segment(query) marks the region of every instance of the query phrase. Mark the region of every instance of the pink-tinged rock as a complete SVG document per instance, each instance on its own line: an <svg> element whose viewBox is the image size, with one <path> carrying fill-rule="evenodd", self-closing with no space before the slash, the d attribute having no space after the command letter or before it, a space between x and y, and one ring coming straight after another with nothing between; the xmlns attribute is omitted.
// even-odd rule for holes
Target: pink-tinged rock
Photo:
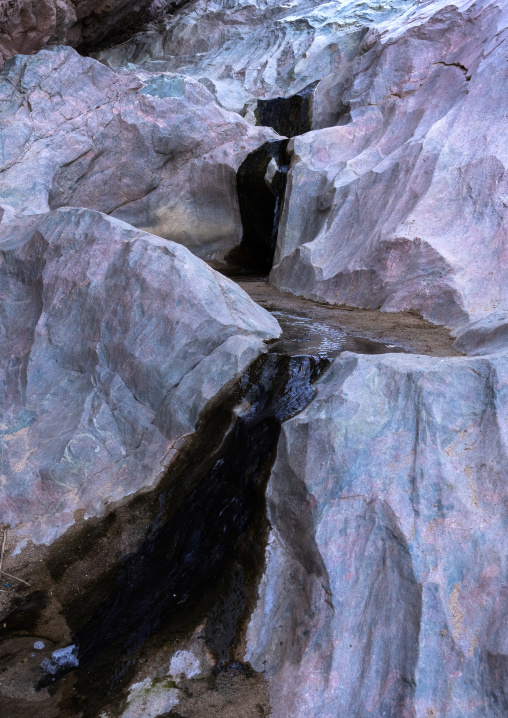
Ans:
<svg viewBox="0 0 508 718"><path fill-rule="evenodd" d="M10 536L18 540L29 537L34 543L49 543L73 524L76 510L83 509L85 517L104 515L111 503L155 485L175 453L179 440L194 431L200 412L217 393L263 351L264 341L281 333L275 318L253 302L235 283L219 275L181 246L137 230L118 220L87 209L62 208L42 216L16 217L6 211L0 224L0 396L1 415L0 521L11 526Z"/></svg>
<svg viewBox="0 0 508 718"><path fill-rule="evenodd" d="M499 718L508 714L508 661L506 533L508 525L507 445L508 427L508 354L474 358L436 358L406 355L360 356L347 353L338 358L317 384L317 395L306 409L283 426L267 496L271 536L257 604L248 629L246 658L268 677L274 718L398 717L411 718Z"/></svg>
<svg viewBox="0 0 508 718"><path fill-rule="evenodd" d="M316 89L314 107L314 131L293 139L289 146L293 156L271 282L278 288L322 301L392 311L415 310L431 321L454 328L498 310L508 310L507 253L508 142L506 128L508 113L508 5L498 0L447 2L436 0L423 5L413 4L406 14L378 26L366 36L360 55L340 72L323 80Z"/></svg>
<svg viewBox="0 0 508 718"><path fill-rule="evenodd" d="M31 54L41 49L48 43L67 43L74 46L93 46L113 36L119 37L138 28L141 23L152 19L161 13L177 7L183 3L163 0L110 0L106 3L102 0L3 0L0 6L0 67L11 57L17 54Z"/></svg>
<svg viewBox="0 0 508 718"><path fill-rule="evenodd" d="M295 0L287 3L276 3L265 0L193 0L176 13L146 27L127 41L102 51L97 56L111 67L133 71L156 69L183 73L204 82L223 107L248 115L255 124L256 99L290 96L335 71L355 54L367 28L407 10L407 0Z"/></svg>
<svg viewBox="0 0 508 718"><path fill-rule="evenodd" d="M0 202L25 212L42 213L61 206L82 206L115 216L137 227L188 246L194 253L206 258L221 258L240 242L242 231L236 191L236 170L248 153L275 136L269 128L254 128L240 117L219 107L202 84L179 75L157 74L143 82L134 77L121 77L95 60L81 56L70 48L59 48L11 59L0 75L0 129L2 140L0 159Z"/></svg>

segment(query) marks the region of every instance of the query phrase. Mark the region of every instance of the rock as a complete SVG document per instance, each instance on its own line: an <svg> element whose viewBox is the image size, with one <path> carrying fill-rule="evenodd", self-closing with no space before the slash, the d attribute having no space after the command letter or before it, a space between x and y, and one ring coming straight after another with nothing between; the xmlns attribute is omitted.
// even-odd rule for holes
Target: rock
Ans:
<svg viewBox="0 0 508 718"><path fill-rule="evenodd" d="M147 678L143 681L135 684L131 686L127 702L127 708L122 714L122 718L156 718L161 715L166 714L180 702L180 692L174 686L173 682L169 680L155 681Z"/></svg>
<svg viewBox="0 0 508 718"><path fill-rule="evenodd" d="M116 217L144 230L186 245L195 253L207 259L220 259L240 242L242 231L236 191L236 171L248 153L277 135L267 128L254 128L238 116L219 108L203 85L180 75L157 74L143 82L134 77L120 77L93 59L82 57L69 47L43 51L31 57L18 56L9 62L0 76L0 122L3 144L0 166L0 202L26 212L43 213L61 206L79 206L97 210Z"/></svg>
<svg viewBox="0 0 508 718"><path fill-rule="evenodd" d="M508 288L506 283L507 183L508 143L503 128L508 109L505 87L508 80L507 47L503 40L508 30L508 6L495 0L465 1L452 5L436 0L422 6L413 3L407 13L378 26L367 34L356 58L316 87L314 103L314 131L292 139L287 147L292 159L271 281L277 288L320 301L390 311L415 310L431 321L453 329L492 312L508 309Z"/></svg>
<svg viewBox="0 0 508 718"><path fill-rule="evenodd" d="M366 357L345 353L317 383L317 395L307 408L284 424L267 493L271 537L258 603L250 622L246 658L269 679L274 718L330 718L338 716L490 717L504 716L508 710L506 695L508 639L504 617L507 591L504 544L508 518L505 474L508 412L508 355L472 358L435 358L397 354Z"/></svg>
<svg viewBox="0 0 508 718"><path fill-rule="evenodd" d="M294 0L288 3L274 4L259 0L235 0L234 4L211 0L197 0L175 14L140 32L129 41L97 55L104 62L114 68L142 69L181 72L203 82L224 107L248 115L253 120L256 100L292 95L336 70L355 53L367 27L405 11L407 4L402 0L386 0L382 3L371 0L363 0L323 2L319 0Z"/></svg>
<svg viewBox="0 0 508 718"><path fill-rule="evenodd" d="M464 354L473 355L479 355L495 353L506 351L508 347L508 312L495 312L474 322L463 327L458 328L453 334L456 338L453 346Z"/></svg>
<svg viewBox="0 0 508 718"><path fill-rule="evenodd" d="M312 117L313 95L318 80L290 97L280 97L262 100L258 100L255 114L258 125L271 127L279 134L289 138L310 131L312 127Z"/></svg>
<svg viewBox="0 0 508 718"><path fill-rule="evenodd" d="M111 504L155 485L172 459L182 438L194 431L198 417L209 401L263 351L263 340L279 336L278 322L251 300L237 285L216 273L181 246L137 230L120 221L90 210L62 208L41 216L24 216L0 226L1 366L2 454L0 493L0 514L3 523L11 525L10 540L49 544L73 525L78 508L84 517L103 516Z"/></svg>
<svg viewBox="0 0 508 718"><path fill-rule="evenodd" d="M96 0L11 0L0 7L0 68L11 57L17 54L31 54L38 51L48 43L65 43L85 49L124 38L143 22L149 21L163 12L171 12L182 4L182 0L111 0L107 3Z"/></svg>

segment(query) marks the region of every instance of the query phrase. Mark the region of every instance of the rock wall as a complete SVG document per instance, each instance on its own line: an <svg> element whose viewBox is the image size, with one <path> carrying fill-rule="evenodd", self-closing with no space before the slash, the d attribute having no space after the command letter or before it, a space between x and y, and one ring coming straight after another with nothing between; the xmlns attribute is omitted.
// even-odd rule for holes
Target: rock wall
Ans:
<svg viewBox="0 0 508 718"><path fill-rule="evenodd" d="M271 282L281 289L321 301L391 311L414 310L436 323L454 328L508 306L505 280L507 223L506 202L508 147L502 128L508 109L504 87L508 78L507 52L508 12L505 5L495 0L448 3L440 1L411 6L407 13L372 30L364 39L357 58L317 85L314 101L314 127L322 128L293 139L288 146L292 161ZM344 108L352 119L343 125Z"/></svg>
<svg viewBox="0 0 508 718"><path fill-rule="evenodd" d="M269 519L272 531L258 603L249 625L246 658L268 677L274 717L399 716L454 718L465 716L491 718L506 715L507 637L503 619L507 587L504 537L508 523L505 471L507 459L508 381L506 354L474 358L443 359L398 355L360 357L346 352L319 381L317 396L304 411L284 424L267 495Z"/></svg>
<svg viewBox="0 0 508 718"><path fill-rule="evenodd" d="M87 207L114 216L144 230L186 245L196 254L205 258L221 258L241 242L242 230L236 192L236 171L248 153L277 135L267 128L254 128L239 117L220 108L203 85L180 75L157 74L143 82L135 77L120 77L93 59L82 57L69 47L43 51L31 57L19 56L11 60L0 75L0 120L4 137L0 162L0 202L25 212L42 213L61 206Z"/></svg>
<svg viewBox="0 0 508 718"><path fill-rule="evenodd" d="M8 581L0 592L0 698L12 718L74 718L78 702L81 718L181 715L191 718L230 716L233 711L276 718L500 718L508 714L508 638L505 627L506 598L508 330L507 225L508 9L502 0L293 1L287 4L194 0L178 10L162 3L14 3L0 17L0 54L11 57L0 74L0 564ZM326 362L308 356L276 357L287 346L309 346L307 328L290 295L330 304L392 312L413 312L453 331L454 347L466 356L409 355L385 338L380 355L344 352L316 382ZM269 269L280 220L270 283L286 293L284 321L300 325L291 342L274 344L267 359L265 344L281 334L277 320L203 260ZM66 42L88 52L135 28L135 36L90 58L62 45L34 53L43 43ZM164 10L167 14L141 29L139 22ZM268 483L265 521L262 491L278 446ZM264 565L262 540L270 523Z"/></svg>
<svg viewBox="0 0 508 718"><path fill-rule="evenodd" d="M5 222L0 223L1 249L0 282L2 299L1 332L2 482L0 494L1 523L11 526L11 539L16 542L51 543L75 522L78 508L87 517L104 515L110 505L158 482L182 438L194 431L200 412L225 385L240 374L263 349L263 341L281 333L275 319L249 299L235 284L215 273L184 248L135 229L119 221L90 210L65 208L37 217L4 215Z"/></svg>
<svg viewBox="0 0 508 718"><path fill-rule="evenodd" d="M356 0L324 2L317 0L298 0L283 4L275 4L266 0L244 0L232 3L227 0L195 0L177 14L174 19L170 17L136 35L128 42L99 54L99 59L114 68L128 67L133 70L182 72L204 83L223 106L249 116L253 122L256 100L291 95L340 68L343 62L354 55L368 27L406 10L406 0L386 0L382 3L371 0Z"/></svg>
<svg viewBox="0 0 508 718"><path fill-rule="evenodd" d="M65 43L85 49L89 49L127 37L142 23L152 19L162 13L172 11L183 4L178 0L110 0L106 3L100 0L10 0L0 5L0 67L11 57L17 54L31 54L43 48L46 44Z"/></svg>

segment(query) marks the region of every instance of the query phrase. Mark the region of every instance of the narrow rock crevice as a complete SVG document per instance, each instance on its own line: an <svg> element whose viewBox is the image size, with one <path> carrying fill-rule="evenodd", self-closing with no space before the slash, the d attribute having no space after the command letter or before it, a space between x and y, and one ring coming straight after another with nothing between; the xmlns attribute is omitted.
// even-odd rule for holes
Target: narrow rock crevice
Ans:
<svg viewBox="0 0 508 718"><path fill-rule="evenodd" d="M237 190L243 233L241 244L227 256L227 263L245 272L256 272L267 275L272 265L276 246L279 222L282 209L290 160L287 151L288 139L267 142L246 157L237 172Z"/></svg>
<svg viewBox="0 0 508 718"><path fill-rule="evenodd" d="M279 97L263 100L258 100L255 114L258 125L270 127L282 136L290 138L307 132L312 129L312 104L314 91L319 81L315 81L290 97Z"/></svg>

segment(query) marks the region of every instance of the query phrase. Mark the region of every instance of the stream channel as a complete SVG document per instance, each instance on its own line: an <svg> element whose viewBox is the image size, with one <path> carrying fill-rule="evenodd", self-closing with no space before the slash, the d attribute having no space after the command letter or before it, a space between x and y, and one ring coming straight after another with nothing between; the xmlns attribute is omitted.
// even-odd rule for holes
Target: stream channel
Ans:
<svg viewBox="0 0 508 718"><path fill-rule="evenodd" d="M1 681L13 688L2 701L2 714L11 718L107 717L244 718L270 715L265 679L242 662L246 625L256 600L257 586L263 572L268 526L265 503L265 489L275 457L282 423L303 409L315 396L315 385L334 359L346 350L359 353L414 352L443 356L455 354L447 332L411 314L384 315L377 311L326 306L276 291L266 279L273 257L289 159L286 153L287 139L264 146L248 157L237 176L245 240L231 258L230 266L220 268L277 318L283 331L280 339L268 343L266 350L233 385L227 386L202 414L195 434L185 441L158 487L111 511L105 518L83 522L71 537L59 539L44 558L44 576L36 589L20 585L18 599L4 620L0 656ZM203 654L207 673L175 683L168 675L168 656L190 645ZM162 692L159 708L137 711L128 688L134 683ZM64 620L70 641L47 633L52 610ZM89 576L79 595L73 589L73 575ZM32 695L36 685L38 698L24 700L23 696ZM102 561L107 570L93 571ZM37 641L43 649L30 650Z"/></svg>

